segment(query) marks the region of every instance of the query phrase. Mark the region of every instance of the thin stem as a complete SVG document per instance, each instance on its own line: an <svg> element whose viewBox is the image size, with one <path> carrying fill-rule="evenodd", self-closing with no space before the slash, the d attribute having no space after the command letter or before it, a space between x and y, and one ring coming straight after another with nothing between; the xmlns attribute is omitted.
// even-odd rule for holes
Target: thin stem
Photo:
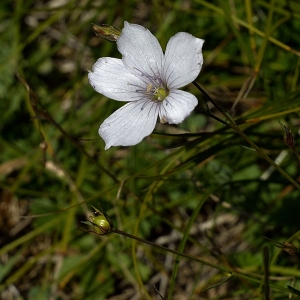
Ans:
<svg viewBox="0 0 300 300"><path fill-rule="evenodd" d="M255 282L259 284L264 284L263 276L256 274L250 274L252 275L245 274L243 270L237 270L233 268L232 269L219 265L210 262L175 250L162 246L139 237L128 233L113 227L111 221L107 220L109 224L109 231L106 225L104 231L100 222L94 223L95 218L90 221L84 223L92 225L101 230L93 231L88 230L87 232L91 232L100 235L105 235L111 233L116 233L121 235L132 239L136 242L137 241L170 253L195 261L219 270L225 273L228 278L233 278L234 276ZM269 282L268 285L278 290L286 292L291 292L290 290L284 287L277 285L273 283ZM96 212L101 214L98 216L107 217L106 213L101 211Z"/></svg>
<svg viewBox="0 0 300 300"><path fill-rule="evenodd" d="M252 148L256 150L257 154L258 153L268 162L279 172L287 179L299 190L300 190L300 185L288 174L279 166L266 154L250 139L244 133L238 126L230 115L226 112L224 108L223 108L210 97L197 82L194 81L193 83L210 102L224 115L228 122L228 125L240 135L244 140L248 142Z"/></svg>
<svg viewBox="0 0 300 300"><path fill-rule="evenodd" d="M252 276L246 275L239 271L233 271L229 269L224 267L193 256L188 255L182 252L177 251L157 244L127 233L116 228L111 228L111 232L116 233L135 240L149 245L151 246L170 253L193 260L212 267L224 272L228 274L227 277L232 278L236 276L259 284L264 284L264 280L256 278ZM281 291L286 292L291 292L291 291L284 287L277 285L273 283L269 282L268 284L269 286ZM252 274L256 276L258 275L256 274ZM93 232L97 234L99 233L95 232Z"/></svg>
<svg viewBox="0 0 300 300"><path fill-rule="evenodd" d="M228 126L228 124L223 120L214 115L209 112L205 110L200 109L196 109L194 110L198 112L206 115L213 119L214 119L223 124L226 126Z"/></svg>
<svg viewBox="0 0 300 300"><path fill-rule="evenodd" d="M264 287L265 300L270 300L270 296L269 279L269 264L270 260L269 255L269 249L266 245L263 249L263 254L264 272L264 278L265 282Z"/></svg>
<svg viewBox="0 0 300 300"><path fill-rule="evenodd" d="M201 86L195 81L193 81L193 83L201 92L207 99L208 100L221 112L223 113L224 109L217 103L212 99L211 98Z"/></svg>
<svg viewBox="0 0 300 300"><path fill-rule="evenodd" d="M256 42L253 29L253 23L252 6L252 1L248 0L245 1L245 6L247 18L247 21L250 26L248 29L249 31L250 41L251 49L255 56L256 56Z"/></svg>
<svg viewBox="0 0 300 300"><path fill-rule="evenodd" d="M232 274L231 270L230 270L226 268L201 259L193 256L188 255L184 253L159 245L155 243L136 236L130 234L126 232L120 230L116 228L112 228L112 232L119 234L149 245L156 248L187 258L204 264L220 270L224 272Z"/></svg>

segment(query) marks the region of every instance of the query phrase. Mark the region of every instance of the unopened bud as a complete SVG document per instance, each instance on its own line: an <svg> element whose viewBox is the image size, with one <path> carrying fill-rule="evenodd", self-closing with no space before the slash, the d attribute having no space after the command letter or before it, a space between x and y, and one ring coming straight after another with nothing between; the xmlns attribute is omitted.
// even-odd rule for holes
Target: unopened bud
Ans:
<svg viewBox="0 0 300 300"><path fill-rule="evenodd" d="M295 148L295 141L292 133L290 129L286 126L281 123L280 124L281 126L284 131L284 141L288 147L293 148Z"/></svg>
<svg viewBox="0 0 300 300"><path fill-rule="evenodd" d="M275 246L279 248L283 251L287 253L292 256L298 255L300 254L300 250L295 246L291 243L287 242L283 242L283 243L275 241L275 240L270 239L266 237L264 237L268 240L269 240L275 244Z"/></svg>
<svg viewBox="0 0 300 300"><path fill-rule="evenodd" d="M107 219L106 219L104 215L101 215L96 217L90 216L90 218L91 220L94 225L95 231L101 235L104 235L110 232L111 230L111 226Z"/></svg>
<svg viewBox="0 0 300 300"><path fill-rule="evenodd" d="M284 242L281 248L282 250L286 252L292 256L298 255L299 253L299 249L295 246L292 244L288 242Z"/></svg>
<svg viewBox="0 0 300 300"><path fill-rule="evenodd" d="M121 29L120 29L116 27L104 24L100 25L100 26L93 24L93 28L95 32L96 35L109 41L116 42L118 38L121 34Z"/></svg>
<svg viewBox="0 0 300 300"><path fill-rule="evenodd" d="M99 235L103 235L107 234L111 232L113 227L112 223L106 213L95 208L94 207L95 211L94 215L90 216L91 223L94 225L95 230Z"/></svg>

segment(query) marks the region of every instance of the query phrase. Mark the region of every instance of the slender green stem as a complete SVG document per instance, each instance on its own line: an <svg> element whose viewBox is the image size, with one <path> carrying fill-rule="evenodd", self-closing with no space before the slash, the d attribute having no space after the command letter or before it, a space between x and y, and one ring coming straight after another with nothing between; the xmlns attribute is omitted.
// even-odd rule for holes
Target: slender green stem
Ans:
<svg viewBox="0 0 300 300"><path fill-rule="evenodd" d="M268 14L266 27L265 32L262 43L258 52L256 63L254 69L255 74L258 74L259 71L263 60L265 51L268 43L269 42L269 38L271 33L272 21L273 16L274 8L275 5L274 0L272 0L270 5L270 9Z"/></svg>
<svg viewBox="0 0 300 300"><path fill-rule="evenodd" d="M178 251L179 250L181 254L184 250L186 243L187 242L190 230L198 215L200 210L208 198L211 194L213 189L209 190L209 188L200 199L192 214L184 231L184 233L183 238L182 238L178 247ZM178 257L176 257L175 262L172 273L170 285L169 289L168 298L166 299L172 299L175 287L176 278L178 273L179 267L179 261Z"/></svg>
<svg viewBox="0 0 300 300"><path fill-rule="evenodd" d="M139 237L128 233L118 229L114 227L110 220L107 219L107 224L105 224L105 228L103 228L103 217L108 218L105 212L96 210L97 216L93 218L88 222L84 222L82 223L90 224L95 226L96 231L86 231L94 233L98 235L105 235L111 233L116 233L129 238L133 239L134 242L140 242L146 244L150 246L173 254L179 256L195 261L219 270L225 273L224 275L229 279L236 276L247 280L255 282L259 284L265 284L264 277L259 274L247 274L242 270L238 270L232 267L225 267L221 265L215 264L197 257L189 255L179 251L174 250ZM290 289L268 282L268 286L287 293L291 292ZM292 293L297 293L296 291L292 291ZM97 222L100 220L102 222ZM100 219L98 220L98 216Z"/></svg>
<svg viewBox="0 0 300 300"><path fill-rule="evenodd" d="M120 230L116 228L112 228L110 232L116 233L135 240L144 243L161 250L192 260L212 267L226 273L228 277L232 278L236 276L237 277L245 279L260 284L264 284L264 282L263 278L261 279L254 277L259 275L255 274L251 275L253 276L247 275L239 271L234 270L234 272L228 268L210 262L197 257L196 257L165 247L144 239ZM287 293L291 292L290 290L284 287L277 285L273 283L269 282L268 285L276 289ZM93 232L97 234L99 233L95 232Z"/></svg>
<svg viewBox="0 0 300 300"><path fill-rule="evenodd" d="M213 119L214 119L223 124L226 126L228 126L226 122L227 121L224 121L216 116L205 110L197 109L194 110L198 112L206 115Z"/></svg>
<svg viewBox="0 0 300 300"><path fill-rule="evenodd" d="M255 57L256 55L256 42L253 29L253 23L252 6L252 1L250 0L246 0L245 3L245 8L247 17L247 21L250 26L248 29L249 31L250 41L251 49L254 54Z"/></svg>
<svg viewBox="0 0 300 300"><path fill-rule="evenodd" d="M270 296L269 279L269 268L270 258L269 249L266 245L263 249L263 254L264 272L264 278L265 282L264 287L265 300L270 300Z"/></svg>
<svg viewBox="0 0 300 300"><path fill-rule="evenodd" d="M230 115L226 112L224 108L223 108L210 97L197 82L194 81L193 83L203 94L220 112L224 115L228 122L228 125L240 135L249 145L269 163L288 180L299 190L300 190L300 185L288 174L278 165L266 154L250 139L248 137L238 126Z"/></svg>
<svg viewBox="0 0 300 300"><path fill-rule="evenodd" d="M224 272L232 274L232 272L228 269L224 267L196 257L192 256L186 254L157 244L152 242L128 233L120 230L116 228L112 228L112 232L128 237L137 241L147 244L151 246L159 249L165 251L193 260L204 264L220 270Z"/></svg>

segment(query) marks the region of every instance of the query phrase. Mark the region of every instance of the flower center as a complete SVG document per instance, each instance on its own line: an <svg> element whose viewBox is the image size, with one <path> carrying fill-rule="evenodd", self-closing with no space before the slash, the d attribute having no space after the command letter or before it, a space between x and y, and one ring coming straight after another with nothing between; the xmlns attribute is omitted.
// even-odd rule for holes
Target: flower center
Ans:
<svg viewBox="0 0 300 300"><path fill-rule="evenodd" d="M129 85L133 85L139 88L135 92L141 93L148 96L147 98L152 101L157 102L161 102L169 95L169 91L167 87L165 87L165 85L159 74L154 76L147 74L140 70L136 68L133 68L140 73L138 77L146 84L147 84L146 88L141 86L128 83Z"/></svg>
<svg viewBox="0 0 300 300"><path fill-rule="evenodd" d="M151 100L157 102L162 102L169 94L169 90L164 87L160 85L156 86L150 82L147 86L146 91L142 93L146 95L150 95Z"/></svg>
<svg viewBox="0 0 300 300"><path fill-rule="evenodd" d="M154 93L153 93L156 99L155 100L162 102L168 95L169 93L165 88L161 87L157 88L155 88Z"/></svg>

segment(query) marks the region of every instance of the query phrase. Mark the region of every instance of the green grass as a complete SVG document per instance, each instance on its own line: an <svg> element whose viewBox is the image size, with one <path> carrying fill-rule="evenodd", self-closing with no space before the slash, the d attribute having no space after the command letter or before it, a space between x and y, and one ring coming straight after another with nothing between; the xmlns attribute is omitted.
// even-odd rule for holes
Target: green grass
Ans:
<svg viewBox="0 0 300 300"><path fill-rule="evenodd" d="M150 1L14 1L3 0L0 5L0 189L0 299L289 299L297 299L300 288L299 256L289 254L281 243L288 242L299 247L299 157L298 153L300 97L300 5L297 0L255 1L154 0ZM120 104L95 92L88 82L87 72L99 57L121 57L115 44L94 35L92 24L107 24L122 28L124 21L143 25L155 34L164 48L170 37L183 30L204 39L204 65L197 81L211 98L212 103L192 84L184 88L199 99L199 107L179 126L157 124L155 132L134 147L113 147L105 152L104 142L97 134L99 126ZM93 212L92 206L103 209L110 217L117 232L100 236L88 231L94 229L83 223ZM279 121L290 129L296 141L295 150L284 144L284 132ZM146 240L149 244L121 235L120 230ZM204 102L208 104L209 112L223 122L208 116ZM175 250L173 254L151 242Z"/></svg>

